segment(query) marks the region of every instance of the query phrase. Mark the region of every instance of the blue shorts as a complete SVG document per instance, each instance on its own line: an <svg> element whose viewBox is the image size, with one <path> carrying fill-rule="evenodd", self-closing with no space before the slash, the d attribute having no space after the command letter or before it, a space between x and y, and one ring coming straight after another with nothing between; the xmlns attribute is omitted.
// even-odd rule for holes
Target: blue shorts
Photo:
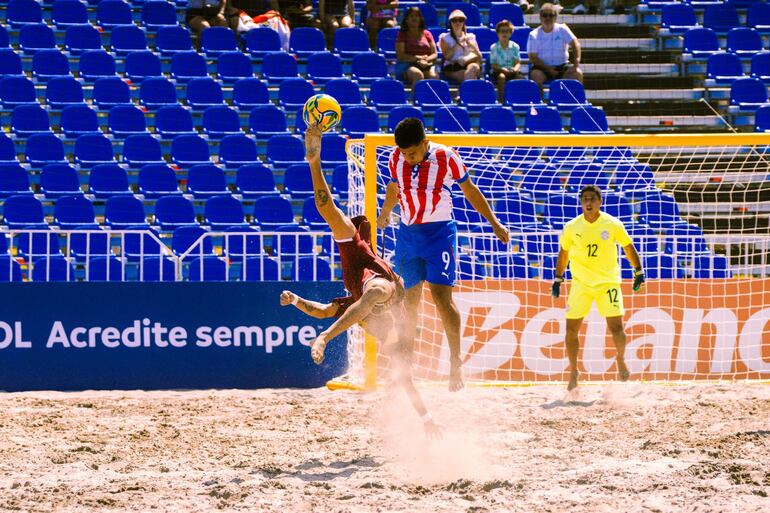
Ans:
<svg viewBox="0 0 770 513"><path fill-rule="evenodd" d="M395 260L398 274L403 278L405 288L408 289L423 281L435 284L453 286L455 281L456 263L456 225L454 220L412 225L401 224L397 236L395 255Z"/></svg>

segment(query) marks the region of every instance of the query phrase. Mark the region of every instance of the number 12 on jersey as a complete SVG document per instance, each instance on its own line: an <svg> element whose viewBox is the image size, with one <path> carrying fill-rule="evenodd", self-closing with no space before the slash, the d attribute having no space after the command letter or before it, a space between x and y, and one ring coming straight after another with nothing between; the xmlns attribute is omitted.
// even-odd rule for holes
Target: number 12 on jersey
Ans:
<svg viewBox="0 0 770 513"><path fill-rule="evenodd" d="M597 257L598 244L587 244L588 256L589 257Z"/></svg>

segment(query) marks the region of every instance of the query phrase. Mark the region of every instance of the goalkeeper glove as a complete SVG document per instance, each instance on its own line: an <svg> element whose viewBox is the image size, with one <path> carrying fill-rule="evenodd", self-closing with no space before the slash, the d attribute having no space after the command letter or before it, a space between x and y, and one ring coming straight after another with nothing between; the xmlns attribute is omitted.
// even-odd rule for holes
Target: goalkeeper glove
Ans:
<svg viewBox="0 0 770 513"><path fill-rule="evenodd" d="M634 270L634 279L632 288L634 292L638 292L641 288L645 282L645 276L644 272L641 267Z"/></svg>
<svg viewBox="0 0 770 513"><path fill-rule="evenodd" d="M557 276L552 284L551 290L551 294L554 298L558 298L560 295L560 286L564 279L562 276Z"/></svg>

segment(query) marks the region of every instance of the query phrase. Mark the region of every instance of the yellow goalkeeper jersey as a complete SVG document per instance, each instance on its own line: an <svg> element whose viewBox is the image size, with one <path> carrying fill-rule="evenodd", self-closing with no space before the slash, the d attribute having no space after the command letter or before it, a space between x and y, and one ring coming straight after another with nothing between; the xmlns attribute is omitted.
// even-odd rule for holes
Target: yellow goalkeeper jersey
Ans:
<svg viewBox="0 0 770 513"><path fill-rule="evenodd" d="M560 240L560 247L569 253L570 270L573 280L591 287L609 283L621 283L621 273L618 257L618 250L616 244L625 247L632 242L622 222L613 216L601 211L598 219L592 223L587 222L582 214L568 222L564 227Z"/></svg>

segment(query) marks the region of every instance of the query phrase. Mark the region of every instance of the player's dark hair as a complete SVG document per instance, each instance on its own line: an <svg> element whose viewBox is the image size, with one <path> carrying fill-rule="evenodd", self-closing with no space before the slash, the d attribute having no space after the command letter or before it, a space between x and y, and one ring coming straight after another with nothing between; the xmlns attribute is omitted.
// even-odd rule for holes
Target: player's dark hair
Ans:
<svg viewBox="0 0 770 513"><path fill-rule="evenodd" d="M422 143L426 138L423 123L417 118L406 118L399 122L394 131L395 141L398 147L404 149L412 147Z"/></svg>
<svg viewBox="0 0 770 513"><path fill-rule="evenodd" d="M602 197L601 191L597 186L593 185L587 185L582 188L580 192L579 198L582 199L583 194L586 192L592 192L596 194L601 201Z"/></svg>

